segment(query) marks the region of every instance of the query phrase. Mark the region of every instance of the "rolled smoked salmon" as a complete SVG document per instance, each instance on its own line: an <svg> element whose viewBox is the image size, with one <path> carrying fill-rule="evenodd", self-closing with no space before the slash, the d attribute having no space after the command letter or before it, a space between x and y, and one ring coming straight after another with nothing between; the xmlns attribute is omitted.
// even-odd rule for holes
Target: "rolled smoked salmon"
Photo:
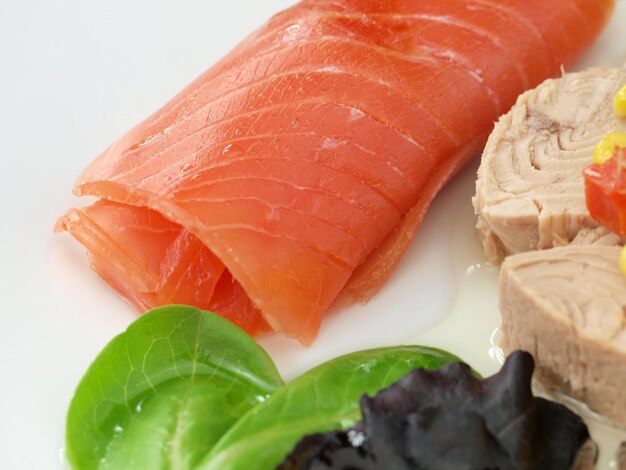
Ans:
<svg viewBox="0 0 626 470"><path fill-rule="evenodd" d="M81 210L72 210L59 222L88 248L94 270L141 310L165 303L189 303L218 311L253 333L267 327L308 344L314 339L323 316L333 306L368 300L383 285L411 241L431 201L443 185L481 149L497 117L508 110L520 93L557 74L593 41L608 20L614 0L306 0L277 15L145 121L120 138L85 170L75 186L75 194L96 196L106 200Z"/></svg>

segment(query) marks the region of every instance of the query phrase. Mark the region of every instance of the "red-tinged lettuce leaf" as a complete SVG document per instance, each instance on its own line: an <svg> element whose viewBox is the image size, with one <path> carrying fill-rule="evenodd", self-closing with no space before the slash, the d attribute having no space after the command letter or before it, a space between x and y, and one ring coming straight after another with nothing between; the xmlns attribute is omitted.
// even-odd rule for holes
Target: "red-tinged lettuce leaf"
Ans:
<svg viewBox="0 0 626 470"><path fill-rule="evenodd" d="M304 438L278 468L282 470L303 469L339 469L364 470L388 468L401 469L473 470L478 469L527 469L550 470L571 468L579 450L589 438L587 428L580 418L563 406L532 395L531 382L535 362L530 354L519 351L510 355L500 373L484 380L475 377L466 364L449 364L435 371L420 369L412 371L395 384L372 397L362 396L361 401L363 421L348 431L314 435Z"/></svg>

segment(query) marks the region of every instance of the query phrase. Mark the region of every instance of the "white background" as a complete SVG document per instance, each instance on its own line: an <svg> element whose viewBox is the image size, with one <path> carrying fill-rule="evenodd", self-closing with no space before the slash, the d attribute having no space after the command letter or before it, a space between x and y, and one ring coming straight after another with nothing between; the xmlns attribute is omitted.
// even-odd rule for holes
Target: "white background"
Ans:
<svg viewBox="0 0 626 470"><path fill-rule="evenodd" d="M65 413L76 383L99 350L134 318L134 313L88 269L83 249L66 235L52 235L55 219L71 206L84 204L71 196L70 189L81 169L123 132L146 116L219 58L270 15L293 2L286 0L172 1L0 0L0 439L0 468L9 470L66 468L62 456ZM473 180L472 168L439 199L404 262L382 293L366 307L355 308L328 319L315 346L307 350L287 341L267 337L263 342L287 377L334 355L363 347L402 343L441 320L455 300L457 278L452 233L462 220L465 239L472 238L469 198ZM626 5L621 3L619 13L609 29L578 67L594 64L616 64L626 59Z"/></svg>

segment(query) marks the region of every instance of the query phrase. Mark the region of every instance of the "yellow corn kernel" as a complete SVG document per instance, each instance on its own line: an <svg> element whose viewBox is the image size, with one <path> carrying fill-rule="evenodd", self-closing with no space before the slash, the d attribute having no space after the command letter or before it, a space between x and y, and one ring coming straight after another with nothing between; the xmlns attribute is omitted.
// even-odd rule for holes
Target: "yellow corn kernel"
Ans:
<svg viewBox="0 0 626 470"><path fill-rule="evenodd" d="M626 133L620 132L614 132L609 134L608 134L600 140L595 149L593 158L593 162L597 164L603 164L612 158L617 147L626 148Z"/></svg>
<svg viewBox="0 0 626 470"><path fill-rule="evenodd" d="M619 265L622 272L626 277L626 247L625 245L621 252L619 261Z"/></svg>
<svg viewBox="0 0 626 470"><path fill-rule="evenodd" d="M626 85L615 95L614 102L614 111L617 116L622 117L626 117Z"/></svg>

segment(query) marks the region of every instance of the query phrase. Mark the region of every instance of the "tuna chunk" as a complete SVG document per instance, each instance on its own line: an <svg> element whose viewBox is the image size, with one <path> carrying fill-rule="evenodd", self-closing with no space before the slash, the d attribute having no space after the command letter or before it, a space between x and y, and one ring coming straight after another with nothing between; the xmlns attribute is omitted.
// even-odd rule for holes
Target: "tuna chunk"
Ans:
<svg viewBox="0 0 626 470"><path fill-rule="evenodd" d="M477 228L488 260L495 263L510 254L567 245L574 241L587 243L616 244L619 240L591 218L586 208L582 171L591 161L595 145L605 134L615 131L626 132L626 120L617 118L613 113L612 102L614 95L626 82L626 69L594 68L581 73L567 74L558 79L548 80L538 87L520 96L515 106L497 122L484 151L478 175L474 205L478 219Z"/></svg>
<svg viewBox="0 0 626 470"><path fill-rule="evenodd" d="M571 246L524 253L506 258L502 266L499 285L505 352L520 349L533 353L537 363L536 378L548 387L562 391L586 403L589 407L622 426L626 426L626 279L618 267L620 248L597 245Z"/></svg>

